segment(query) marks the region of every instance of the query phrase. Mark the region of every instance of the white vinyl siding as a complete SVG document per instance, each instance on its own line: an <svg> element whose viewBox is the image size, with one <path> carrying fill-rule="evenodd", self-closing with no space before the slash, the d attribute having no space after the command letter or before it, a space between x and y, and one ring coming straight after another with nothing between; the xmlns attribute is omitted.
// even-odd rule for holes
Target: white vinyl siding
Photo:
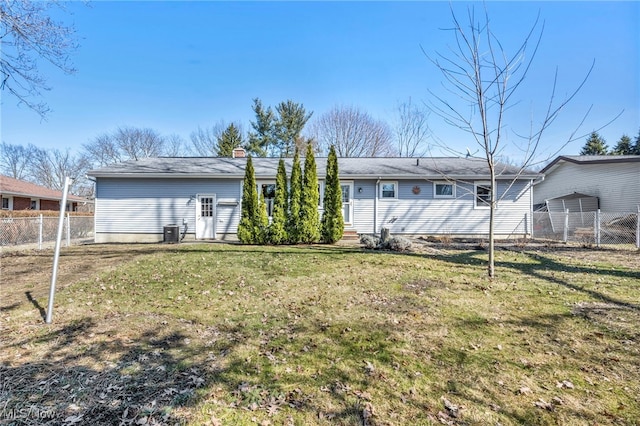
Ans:
<svg viewBox="0 0 640 426"><path fill-rule="evenodd" d="M597 164L578 164L563 162L545 176L545 180L534 186L534 198L536 204L542 204L546 200L578 192L586 195L598 197L600 201L600 210L607 212L636 212L640 203L640 162Z"/></svg>
<svg viewBox="0 0 640 426"><path fill-rule="evenodd" d="M188 234L195 232L196 197L198 193L215 194L218 201L216 208L216 227L221 232L236 233L240 214L240 181L235 179L223 180L193 179L152 179L100 178L95 201L96 218L95 233L110 233L157 234L162 233L165 225L178 224L184 232L183 224L186 220Z"/></svg>
<svg viewBox="0 0 640 426"><path fill-rule="evenodd" d="M433 183L422 180L398 180L398 198L396 202L391 203L378 200L377 211L377 222L374 227L375 200L368 197L375 194L376 188L375 181L356 181L354 199L354 228L361 233L379 233L381 227L388 227L392 234L429 235L446 234L457 235L480 235L489 233L489 209L474 209L474 185L470 183L460 183L456 185L456 198L433 199ZM496 235L522 234L529 231L529 227L525 224L531 209L531 183L528 179L517 182L505 193L510 181L498 182L499 209L496 210ZM415 194L413 190L418 185L419 193ZM362 193L357 189L362 187Z"/></svg>
<svg viewBox="0 0 640 426"><path fill-rule="evenodd" d="M154 235L162 239L163 226L176 223L183 233L185 220L188 234L194 234L195 228L196 198L198 194L216 194L215 226L217 238L236 233L241 211L241 179L168 178L164 179L138 178L99 178L95 203L96 236L113 234ZM380 184L373 179L355 179L353 183L353 219L352 228L361 233L379 233L382 226L389 228L392 234L427 235L447 234L456 235L485 235L488 231L489 209L474 209L474 183L456 183L455 198L434 198L434 186L432 181L417 179L397 179L395 187L395 196L393 200L381 199ZM496 236L526 233L525 217L530 211L531 201L530 180L522 180L514 184L507 194L503 194L509 182L499 182L498 187L499 207L496 211Z"/></svg>

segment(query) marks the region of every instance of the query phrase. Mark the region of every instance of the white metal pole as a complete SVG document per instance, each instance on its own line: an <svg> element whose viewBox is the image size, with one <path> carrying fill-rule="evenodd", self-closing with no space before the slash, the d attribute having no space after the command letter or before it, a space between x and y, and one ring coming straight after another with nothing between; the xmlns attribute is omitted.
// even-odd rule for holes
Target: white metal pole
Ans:
<svg viewBox="0 0 640 426"><path fill-rule="evenodd" d="M42 250L43 234L43 216L41 213L39 216L39 231L38 246L38 250Z"/></svg>
<svg viewBox="0 0 640 426"><path fill-rule="evenodd" d="M57 234L55 247L51 281L49 296L48 307L46 314L46 323L49 324L52 322L52 315L56 282L60 248L62 237L64 219L64 215L66 208L66 204L68 192L71 180L69 177L66 176L63 194L63 198L60 205L60 213Z"/></svg>
<svg viewBox="0 0 640 426"><path fill-rule="evenodd" d="M566 209L565 212L564 223L563 238L563 242L567 244L568 238L569 216L569 209Z"/></svg>

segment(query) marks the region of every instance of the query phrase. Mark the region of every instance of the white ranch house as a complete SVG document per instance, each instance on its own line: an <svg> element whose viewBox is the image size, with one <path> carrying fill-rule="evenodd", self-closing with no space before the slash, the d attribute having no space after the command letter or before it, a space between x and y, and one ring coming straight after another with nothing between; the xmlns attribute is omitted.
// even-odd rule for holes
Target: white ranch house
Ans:
<svg viewBox="0 0 640 426"><path fill-rule="evenodd" d="M96 181L95 214L95 241L99 243L114 242L162 242L166 225L175 224L186 240L235 239L241 211L241 200L246 158L182 158L148 158L93 170L87 174ZM486 160L474 158L431 158L339 158L339 172L343 195L343 212L346 230L362 234L378 234L384 226L394 235L438 235L475 237L488 235L489 207L483 200L489 196L488 182L489 176ZM531 172L518 175L518 169L499 164L497 194L501 200L496 211L496 237L519 237L530 233L529 219L533 204L532 183L541 175ZM268 201L273 195L278 158L252 158L258 187ZM327 158L316 158L322 200ZM291 172L292 159L285 159L288 177Z"/></svg>

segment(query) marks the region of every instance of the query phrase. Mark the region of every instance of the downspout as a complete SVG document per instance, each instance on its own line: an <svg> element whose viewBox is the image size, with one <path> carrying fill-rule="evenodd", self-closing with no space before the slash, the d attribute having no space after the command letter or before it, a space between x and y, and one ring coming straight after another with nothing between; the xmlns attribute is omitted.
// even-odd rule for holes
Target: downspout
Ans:
<svg viewBox="0 0 640 426"><path fill-rule="evenodd" d="M378 215L379 193L379 186L381 179L381 177L379 177L376 182L375 187L374 208L374 229L372 233L377 234L378 230Z"/></svg>

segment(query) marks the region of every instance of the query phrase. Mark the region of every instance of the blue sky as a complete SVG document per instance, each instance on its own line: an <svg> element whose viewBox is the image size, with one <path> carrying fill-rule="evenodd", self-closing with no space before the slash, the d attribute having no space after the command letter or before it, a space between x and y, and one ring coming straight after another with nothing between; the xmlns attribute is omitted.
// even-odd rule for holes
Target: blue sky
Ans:
<svg viewBox="0 0 640 426"><path fill-rule="evenodd" d="M411 98L414 103L430 102L429 90L442 94L442 76L424 55L447 51L454 41L451 33L442 29L452 27L448 2L99 2L71 2L62 19L75 24L80 46L72 57L78 72L72 76L41 66L51 88L44 98L52 110L45 121L3 92L2 97L2 140L8 143L77 150L94 137L124 125L153 128L164 134L178 134L188 141L190 132L222 120L242 122L246 131L253 117L252 98L259 97L268 106L291 98L319 116L335 105L354 105L375 117L392 123L396 104ZM556 68L559 76L557 94L559 99L576 88L595 59L595 67L585 86L544 138L541 154L554 152L568 137L592 104L592 111L579 133L585 134L604 125L624 110L621 117L600 132L612 147L623 133L635 138L640 126L640 2L487 2L487 7L493 29L507 48L522 40L539 12L544 25L543 39L533 66L518 99L520 112L510 122L517 131L540 118L548 102ZM446 125L432 113L429 122L437 138L457 150L476 149L466 135ZM564 147L562 154L577 154L584 143L583 138ZM454 2L451 7L462 17L469 3ZM515 159L519 154L509 146L505 154ZM432 155L448 155L434 147ZM478 11L483 3L474 3Z"/></svg>

